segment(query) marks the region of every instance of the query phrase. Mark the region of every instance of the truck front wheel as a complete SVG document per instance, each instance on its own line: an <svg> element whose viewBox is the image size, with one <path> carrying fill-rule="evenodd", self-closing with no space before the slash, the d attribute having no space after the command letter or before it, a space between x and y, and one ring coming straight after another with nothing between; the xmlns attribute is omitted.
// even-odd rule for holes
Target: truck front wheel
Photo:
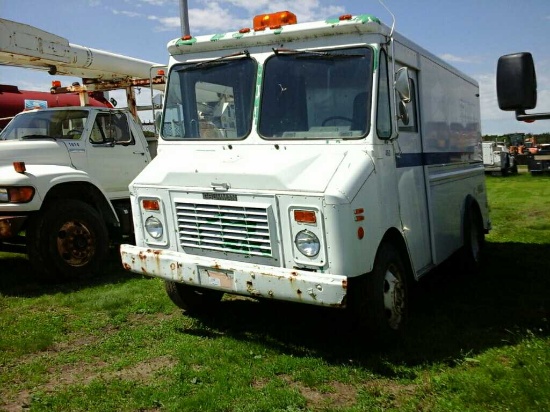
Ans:
<svg viewBox="0 0 550 412"><path fill-rule="evenodd" d="M363 329L376 341L391 341L401 337L407 320L408 300L408 293L406 267L398 250L391 243L383 242L380 247L376 257L373 272L363 275L355 285L356 289L353 294L352 308L359 320L358 324Z"/></svg>
<svg viewBox="0 0 550 412"><path fill-rule="evenodd" d="M34 265L50 279L59 280L81 279L95 275L108 254L109 240L107 229L98 212L91 206L81 201L75 200L56 201L47 208L34 226L34 234L31 238L33 253L29 253L29 257L34 261Z"/></svg>
<svg viewBox="0 0 550 412"><path fill-rule="evenodd" d="M165 288L168 295L172 302L181 309L191 313L198 313L210 310L221 301L224 293L220 291L209 289L200 288L172 281L165 281Z"/></svg>

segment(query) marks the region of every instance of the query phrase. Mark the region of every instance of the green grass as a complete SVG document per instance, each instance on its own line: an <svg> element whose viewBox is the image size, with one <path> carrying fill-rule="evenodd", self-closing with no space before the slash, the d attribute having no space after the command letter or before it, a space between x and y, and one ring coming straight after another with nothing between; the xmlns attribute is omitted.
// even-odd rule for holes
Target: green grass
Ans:
<svg viewBox="0 0 550 412"><path fill-rule="evenodd" d="M8 253L0 252L0 410L63 411L520 411L550 411L550 328L548 322L550 293L550 178L521 174L513 177L487 177L493 231L487 237L486 257L481 276L470 278L453 273L453 264L445 265L414 289L410 329L405 342L382 348L367 344L354 333L344 312L291 304L261 302L226 296L218 313L194 318L182 314L167 298L161 280L138 277L120 269L115 256L101 277L92 282L51 285L41 282L31 271L24 255L14 248Z"/></svg>

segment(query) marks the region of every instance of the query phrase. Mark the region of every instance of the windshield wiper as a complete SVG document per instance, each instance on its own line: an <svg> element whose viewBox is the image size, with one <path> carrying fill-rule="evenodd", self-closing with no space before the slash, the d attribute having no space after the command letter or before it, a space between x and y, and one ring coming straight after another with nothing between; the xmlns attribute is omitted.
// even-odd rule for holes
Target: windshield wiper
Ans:
<svg viewBox="0 0 550 412"><path fill-rule="evenodd" d="M243 51L223 56L212 60L202 61L190 66L188 66L178 70L178 72L185 71L189 71L198 69L203 68L218 67L216 66L224 65L229 62L223 61L234 57L243 56L250 57L248 50L243 50Z"/></svg>
<svg viewBox="0 0 550 412"><path fill-rule="evenodd" d="M57 140L55 137L47 135L37 134L32 134L30 135L26 135L21 137L22 140L33 139L41 139L46 138L51 139L56 141Z"/></svg>
<svg viewBox="0 0 550 412"><path fill-rule="evenodd" d="M298 55L299 58L305 58L316 59L314 58L323 59L353 58L366 57L362 54L357 54L335 53L331 52L311 51L305 51L290 49L281 49L273 48L274 55Z"/></svg>

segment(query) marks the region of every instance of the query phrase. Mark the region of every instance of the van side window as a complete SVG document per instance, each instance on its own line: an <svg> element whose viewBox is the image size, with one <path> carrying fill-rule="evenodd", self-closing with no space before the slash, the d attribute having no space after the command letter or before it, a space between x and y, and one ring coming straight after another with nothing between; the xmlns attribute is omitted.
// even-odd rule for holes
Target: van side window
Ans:
<svg viewBox="0 0 550 412"><path fill-rule="evenodd" d="M401 132L407 132L416 133L418 132L417 119L417 100L416 87L415 83L413 79L409 79L410 88L411 94L411 100L406 106L408 114L409 120L408 125L404 125L400 118L398 124L398 130Z"/></svg>
<svg viewBox="0 0 550 412"><path fill-rule="evenodd" d="M384 50L380 50L378 86L377 117L377 133L379 138L383 139L387 139L391 137L392 129L391 120L390 91L388 77L388 69L387 56Z"/></svg>

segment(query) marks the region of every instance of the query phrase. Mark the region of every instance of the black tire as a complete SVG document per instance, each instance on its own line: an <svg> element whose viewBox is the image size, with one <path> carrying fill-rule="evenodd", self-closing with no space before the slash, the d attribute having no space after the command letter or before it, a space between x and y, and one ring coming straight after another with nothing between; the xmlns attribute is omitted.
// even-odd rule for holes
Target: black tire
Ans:
<svg viewBox="0 0 550 412"><path fill-rule="evenodd" d="M165 281L165 288L168 295L171 300L175 305L189 313L195 313L208 312L218 305L224 294L223 292L216 290L196 287L172 281Z"/></svg>
<svg viewBox="0 0 550 412"><path fill-rule="evenodd" d="M407 270L402 257L396 248L391 243L385 242L380 245L376 257L373 271L360 277L355 284L356 289L352 294L352 309L358 318L360 328L366 330L368 338L378 342L391 342L400 340L403 336L408 316L408 299Z"/></svg>
<svg viewBox="0 0 550 412"><path fill-rule="evenodd" d="M73 280L88 278L98 273L101 266L108 254L109 246L109 238L107 229L98 212L91 206L81 201L72 199L54 202L44 212L41 216L37 216L32 228L30 241L29 256L35 268L39 265L38 270L50 280L59 281Z"/></svg>
<svg viewBox="0 0 550 412"><path fill-rule="evenodd" d="M460 261L463 272L467 274L475 275L479 273L481 264L482 252L484 246L485 240L484 230L481 216L477 208L472 204L467 206L464 218L463 229L463 246L460 255Z"/></svg>

